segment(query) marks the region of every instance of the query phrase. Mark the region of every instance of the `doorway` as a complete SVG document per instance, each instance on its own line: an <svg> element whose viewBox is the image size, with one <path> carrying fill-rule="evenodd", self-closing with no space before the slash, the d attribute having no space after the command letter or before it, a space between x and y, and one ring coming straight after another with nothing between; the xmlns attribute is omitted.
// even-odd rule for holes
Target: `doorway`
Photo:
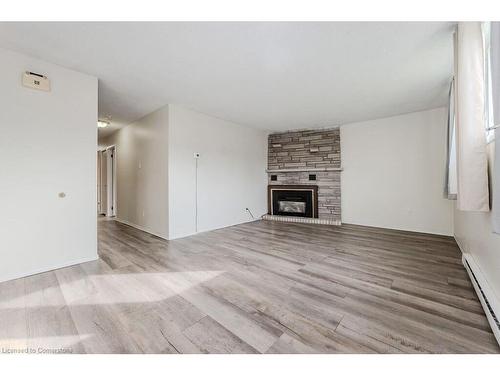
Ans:
<svg viewBox="0 0 500 375"><path fill-rule="evenodd" d="M98 214L110 217L116 216L117 207L116 202L117 191L116 176L116 146L112 145L102 150L99 150L97 156L97 210Z"/></svg>

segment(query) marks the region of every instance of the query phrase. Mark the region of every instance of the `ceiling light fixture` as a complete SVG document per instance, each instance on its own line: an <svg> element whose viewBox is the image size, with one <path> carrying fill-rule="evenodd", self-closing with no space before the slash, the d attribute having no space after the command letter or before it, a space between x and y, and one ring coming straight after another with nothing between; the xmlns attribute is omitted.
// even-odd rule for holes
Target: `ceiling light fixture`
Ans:
<svg viewBox="0 0 500 375"><path fill-rule="evenodd" d="M105 121L99 120L98 119L97 127L100 128L104 128L108 126L109 124L110 123Z"/></svg>

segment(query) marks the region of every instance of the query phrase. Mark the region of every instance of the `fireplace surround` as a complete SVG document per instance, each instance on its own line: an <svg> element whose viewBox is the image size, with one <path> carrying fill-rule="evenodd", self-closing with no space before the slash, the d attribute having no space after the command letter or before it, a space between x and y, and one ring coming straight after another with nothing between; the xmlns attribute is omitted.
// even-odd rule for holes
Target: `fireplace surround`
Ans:
<svg viewBox="0 0 500 375"><path fill-rule="evenodd" d="M288 186L293 186L305 189L315 188L314 201L314 214L306 213L307 205L303 198L291 196L299 199L283 199L281 204L273 201L270 193L268 199L268 213L264 218L268 220L336 225L341 225L341 196L340 181L341 177L340 130L337 128L290 131L270 134L268 138L268 185L274 189L284 189Z"/></svg>
<svg viewBox="0 0 500 375"><path fill-rule="evenodd" d="M318 218L318 187L314 185L268 185L268 214L271 215L292 216L310 218Z"/></svg>

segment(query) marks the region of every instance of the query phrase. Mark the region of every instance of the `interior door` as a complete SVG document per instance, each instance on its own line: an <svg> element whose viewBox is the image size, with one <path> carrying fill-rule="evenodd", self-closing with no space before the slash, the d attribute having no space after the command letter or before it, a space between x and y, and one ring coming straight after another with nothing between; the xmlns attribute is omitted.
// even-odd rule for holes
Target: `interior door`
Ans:
<svg viewBox="0 0 500 375"><path fill-rule="evenodd" d="M107 149L106 154L107 152L107 216L115 216L116 204L116 191L115 174L116 170L115 165L116 161L115 148L114 146Z"/></svg>
<svg viewBox="0 0 500 375"><path fill-rule="evenodd" d="M101 214L101 157L102 153L101 151L97 151L97 159L96 157L97 165L97 174L96 178L97 182L97 214Z"/></svg>
<svg viewBox="0 0 500 375"><path fill-rule="evenodd" d="M107 164L108 166L107 157L107 150L101 152L101 196L100 194L101 200L100 209L101 209L100 213L106 215L107 215L107 211L108 205L107 201L108 195L108 189L107 185L108 181L107 176Z"/></svg>

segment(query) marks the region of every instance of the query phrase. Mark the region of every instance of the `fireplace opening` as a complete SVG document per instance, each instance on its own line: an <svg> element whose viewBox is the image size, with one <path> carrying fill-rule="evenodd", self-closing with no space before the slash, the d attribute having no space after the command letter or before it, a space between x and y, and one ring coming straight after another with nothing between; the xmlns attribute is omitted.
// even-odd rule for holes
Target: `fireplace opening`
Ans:
<svg viewBox="0 0 500 375"><path fill-rule="evenodd" d="M317 186L307 185L287 186L269 185L269 214L273 215L294 216L302 217L317 218Z"/></svg>
<svg viewBox="0 0 500 375"><path fill-rule="evenodd" d="M305 214L306 212L306 202L298 201L298 198L291 198L294 200L279 200L278 203L279 204L278 209L279 213L294 213Z"/></svg>

